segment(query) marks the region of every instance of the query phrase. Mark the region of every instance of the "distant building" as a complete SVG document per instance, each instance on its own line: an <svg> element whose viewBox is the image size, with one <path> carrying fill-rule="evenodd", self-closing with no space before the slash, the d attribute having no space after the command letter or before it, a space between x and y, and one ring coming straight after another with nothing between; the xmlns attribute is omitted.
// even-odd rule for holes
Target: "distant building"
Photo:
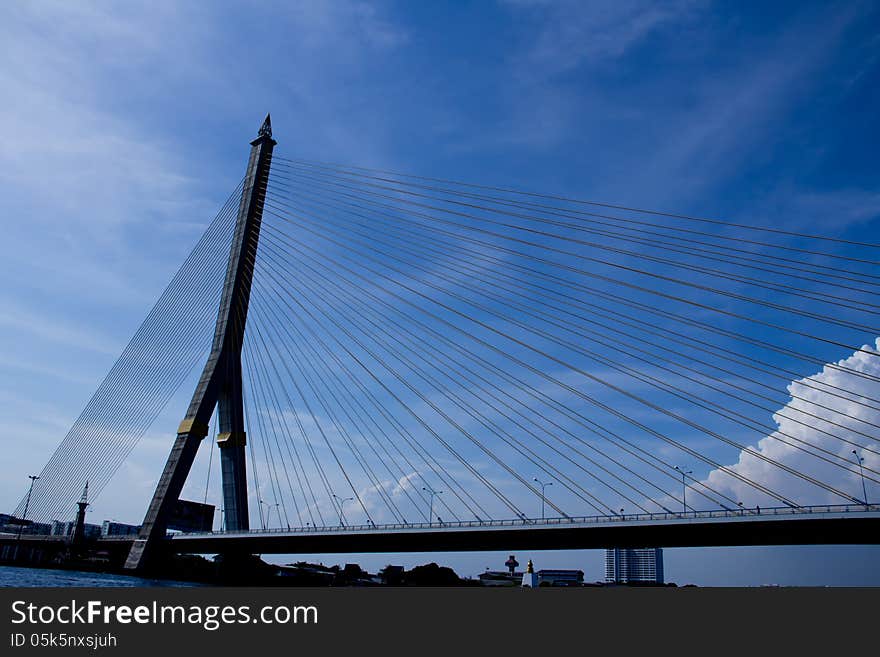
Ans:
<svg viewBox="0 0 880 657"><path fill-rule="evenodd" d="M72 534L75 523L72 521L65 522L54 520L51 526L50 535L55 536L66 536Z"/></svg>
<svg viewBox="0 0 880 657"><path fill-rule="evenodd" d="M51 530L51 525L44 523L35 522L28 520L22 520L12 515L3 513L0 516L0 533L15 533L43 535L48 535Z"/></svg>
<svg viewBox="0 0 880 657"><path fill-rule="evenodd" d="M53 536L72 536L76 525L75 521L68 521L64 522L56 520L52 522L50 533ZM102 534L102 526L88 523L84 524L84 538L99 538Z"/></svg>
<svg viewBox="0 0 880 657"><path fill-rule="evenodd" d="M523 573L515 569L520 565L512 553L508 558L504 565L507 567L508 571L493 571L488 569L478 577L482 586L517 586L521 584Z"/></svg>
<svg viewBox="0 0 880 657"><path fill-rule="evenodd" d="M138 534L140 527L139 525L131 525L108 520L104 520L102 524L100 533L102 537L111 536L125 536Z"/></svg>
<svg viewBox="0 0 880 657"><path fill-rule="evenodd" d="M479 575L480 585L487 586L516 586L521 584L523 572L514 571L513 573L506 571L491 571L487 570Z"/></svg>
<svg viewBox="0 0 880 657"><path fill-rule="evenodd" d="M16 517L9 514L2 513L0 516L0 532L7 533L16 533L22 529L21 521Z"/></svg>
<svg viewBox="0 0 880 657"><path fill-rule="evenodd" d="M653 583L662 584L664 580L662 548L614 548L606 550L606 574L605 578L607 583Z"/></svg>
<svg viewBox="0 0 880 657"><path fill-rule="evenodd" d="M546 569L535 571L533 562L529 559L525 573L515 570L519 564L513 555L511 555L505 563L509 571L495 571L487 570L478 576L482 586L524 586L528 587L547 586L579 586L583 584L584 573L580 570Z"/></svg>
<svg viewBox="0 0 880 657"><path fill-rule="evenodd" d="M584 576L583 571L579 570L547 569L537 570L538 585L561 586L579 586L583 584Z"/></svg>

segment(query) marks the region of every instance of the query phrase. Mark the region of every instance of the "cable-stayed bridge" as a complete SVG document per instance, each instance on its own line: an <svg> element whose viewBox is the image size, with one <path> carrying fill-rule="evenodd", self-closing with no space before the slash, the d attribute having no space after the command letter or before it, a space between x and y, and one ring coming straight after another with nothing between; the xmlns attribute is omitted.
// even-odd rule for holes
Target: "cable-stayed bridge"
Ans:
<svg viewBox="0 0 880 657"><path fill-rule="evenodd" d="M175 275L14 513L20 518L45 523L69 518L86 482L95 499L192 372L202 370L126 565L143 568L157 547L194 552L413 551L524 548L877 542L880 514L880 386L877 244L843 237L624 207L512 189L278 156L268 116L252 146L246 174ZM212 531L169 535L183 492L206 499L219 469L221 513ZM204 481L190 480L197 461L204 465Z"/></svg>

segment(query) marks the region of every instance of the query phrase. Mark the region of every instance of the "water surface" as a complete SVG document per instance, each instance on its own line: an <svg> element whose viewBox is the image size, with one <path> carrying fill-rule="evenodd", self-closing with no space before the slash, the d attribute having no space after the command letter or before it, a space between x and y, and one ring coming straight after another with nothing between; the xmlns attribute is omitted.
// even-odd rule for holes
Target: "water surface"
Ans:
<svg viewBox="0 0 880 657"><path fill-rule="evenodd" d="M165 580L148 579L124 575L67 570L16 567L8 566L0 566L0 587L180 587L199 586L195 583Z"/></svg>

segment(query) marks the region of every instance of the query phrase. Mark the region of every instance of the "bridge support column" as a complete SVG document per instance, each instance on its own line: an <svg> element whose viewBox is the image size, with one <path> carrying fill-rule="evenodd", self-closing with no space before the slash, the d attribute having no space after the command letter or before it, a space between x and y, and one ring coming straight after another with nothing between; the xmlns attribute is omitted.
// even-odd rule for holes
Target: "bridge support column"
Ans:
<svg viewBox="0 0 880 657"><path fill-rule="evenodd" d="M217 439L220 450L223 501L225 530L247 530L249 526L246 477L245 436L244 431L236 433L228 432L220 433Z"/></svg>
<svg viewBox="0 0 880 657"><path fill-rule="evenodd" d="M225 522L227 529L245 530L249 528L245 451L246 442L243 409L241 354L266 190L275 142L272 135L270 119L268 114L256 139L251 142L251 150L233 238L211 351L172 449L137 538L126 560L127 569L142 569L147 565L155 548L165 537L171 517L201 441L208 434L208 423L216 408L219 418L218 444L220 448Z"/></svg>

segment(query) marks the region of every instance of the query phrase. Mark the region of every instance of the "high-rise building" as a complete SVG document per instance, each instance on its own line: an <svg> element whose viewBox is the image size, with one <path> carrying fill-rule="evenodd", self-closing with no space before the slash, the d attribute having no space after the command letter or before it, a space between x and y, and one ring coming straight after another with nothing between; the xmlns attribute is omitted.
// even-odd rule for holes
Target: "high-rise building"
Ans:
<svg viewBox="0 0 880 657"><path fill-rule="evenodd" d="M606 550L606 583L623 583L646 582L662 584L664 580L662 548L613 548Z"/></svg>

